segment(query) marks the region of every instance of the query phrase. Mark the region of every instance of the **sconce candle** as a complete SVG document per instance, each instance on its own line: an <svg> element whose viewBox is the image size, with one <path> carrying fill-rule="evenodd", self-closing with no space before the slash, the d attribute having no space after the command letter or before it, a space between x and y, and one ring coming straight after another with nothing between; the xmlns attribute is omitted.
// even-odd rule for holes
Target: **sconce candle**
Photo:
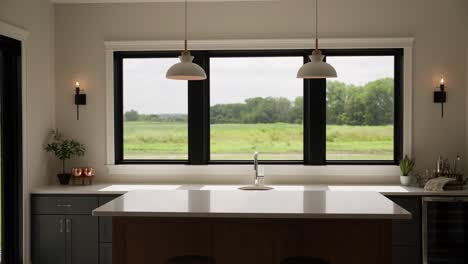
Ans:
<svg viewBox="0 0 468 264"><path fill-rule="evenodd" d="M79 120L79 106L82 105L86 105L86 94L82 94L81 91L82 91L80 88L80 83L77 81L75 84L75 104L77 108L77 120Z"/></svg>
<svg viewBox="0 0 468 264"><path fill-rule="evenodd" d="M444 115L444 104L446 101L445 81L444 77L441 77L439 88L441 90L437 91L434 91L434 103L440 103L441 105L441 116L443 119Z"/></svg>

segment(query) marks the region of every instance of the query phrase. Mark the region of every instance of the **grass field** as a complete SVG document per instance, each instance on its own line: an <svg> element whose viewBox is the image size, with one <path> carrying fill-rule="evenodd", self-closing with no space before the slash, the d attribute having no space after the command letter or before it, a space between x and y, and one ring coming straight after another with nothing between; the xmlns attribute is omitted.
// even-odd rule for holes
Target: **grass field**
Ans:
<svg viewBox="0 0 468 264"><path fill-rule="evenodd" d="M261 152L260 158L266 160L301 160L303 155L303 130L301 124L273 123L275 124L219 124L211 126L211 160L251 160L253 151ZM140 158L151 159L187 159L187 130L187 124L180 122L150 122L136 121L134 122L125 122L124 129L124 154L126 159L136 159ZM341 126L329 125L327 129L327 160L389 160L393 159L393 126Z"/></svg>

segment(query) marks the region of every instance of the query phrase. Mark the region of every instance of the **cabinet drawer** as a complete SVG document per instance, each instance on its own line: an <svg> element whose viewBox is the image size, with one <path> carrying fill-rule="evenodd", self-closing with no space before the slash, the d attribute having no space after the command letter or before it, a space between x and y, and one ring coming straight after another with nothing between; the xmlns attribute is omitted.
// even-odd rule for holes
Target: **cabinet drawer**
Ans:
<svg viewBox="0 0 468 264"><path fill-rule="evenodd" d="M109 196L105 195L107 196L99 196L99 206L101 206L119 197L119 195L115 195Z"/></svg>
<svg viewBox="0 0 468 264"><path fill-rule="evenodd" d="M56 214L81 214L90 215L93 210L98 207L98 198L89 196L32 196L32 214L47 214L51 215Z"/></svg>

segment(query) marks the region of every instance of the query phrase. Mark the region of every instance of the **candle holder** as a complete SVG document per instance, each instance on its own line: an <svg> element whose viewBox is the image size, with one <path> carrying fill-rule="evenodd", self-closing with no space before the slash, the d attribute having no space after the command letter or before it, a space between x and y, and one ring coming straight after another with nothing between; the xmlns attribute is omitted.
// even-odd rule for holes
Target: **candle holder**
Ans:
<svg viewBox="0 0 468 264"><path fill-rule="evenodd" d="M434 91L434 103L440 103L441 105L441 116L443 119L444 115L444 103L446 103L446 99L445 83L444 79L442 76L439 87L439 91Z"/></svg>
<svg viewBox="0 0 468 264"><path fill-rule="evenodd" d="M75 185L92 185L93 180L95 175L95 171L93 168L89 167L74 167L76 168L72 168L72 174L73 178L72 184Z"/></svg>
<svg viewBox="0 0 468 264"><path fill-rule="evenodd" d="M79 106L82 105L86 105L87 101L86 103L87 99L86 94L82 93L82 89L81 91L79 82L76 82L75 89L75 104L77 108L77 120L79 120Z"/></svg>

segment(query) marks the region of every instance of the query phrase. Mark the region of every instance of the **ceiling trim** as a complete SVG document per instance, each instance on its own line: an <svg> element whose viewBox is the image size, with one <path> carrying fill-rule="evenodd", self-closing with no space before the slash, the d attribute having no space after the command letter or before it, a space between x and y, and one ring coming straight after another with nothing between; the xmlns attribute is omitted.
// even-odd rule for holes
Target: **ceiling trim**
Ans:
<svg viewBox="0 0 468 264"><path fill-rule="evenodd" d="M238 49L302 49L313 48L314 39L233 39L231 40L189 40L189 46L190 50L215 50ZM413 47L414 38L408 38L321 38L320 41L321 48L325 49L342 48L400 48ZM131 50L183 50L183 40L150 40L148 41L105 41L104 43L106 50L120 51Z"/></svg>

